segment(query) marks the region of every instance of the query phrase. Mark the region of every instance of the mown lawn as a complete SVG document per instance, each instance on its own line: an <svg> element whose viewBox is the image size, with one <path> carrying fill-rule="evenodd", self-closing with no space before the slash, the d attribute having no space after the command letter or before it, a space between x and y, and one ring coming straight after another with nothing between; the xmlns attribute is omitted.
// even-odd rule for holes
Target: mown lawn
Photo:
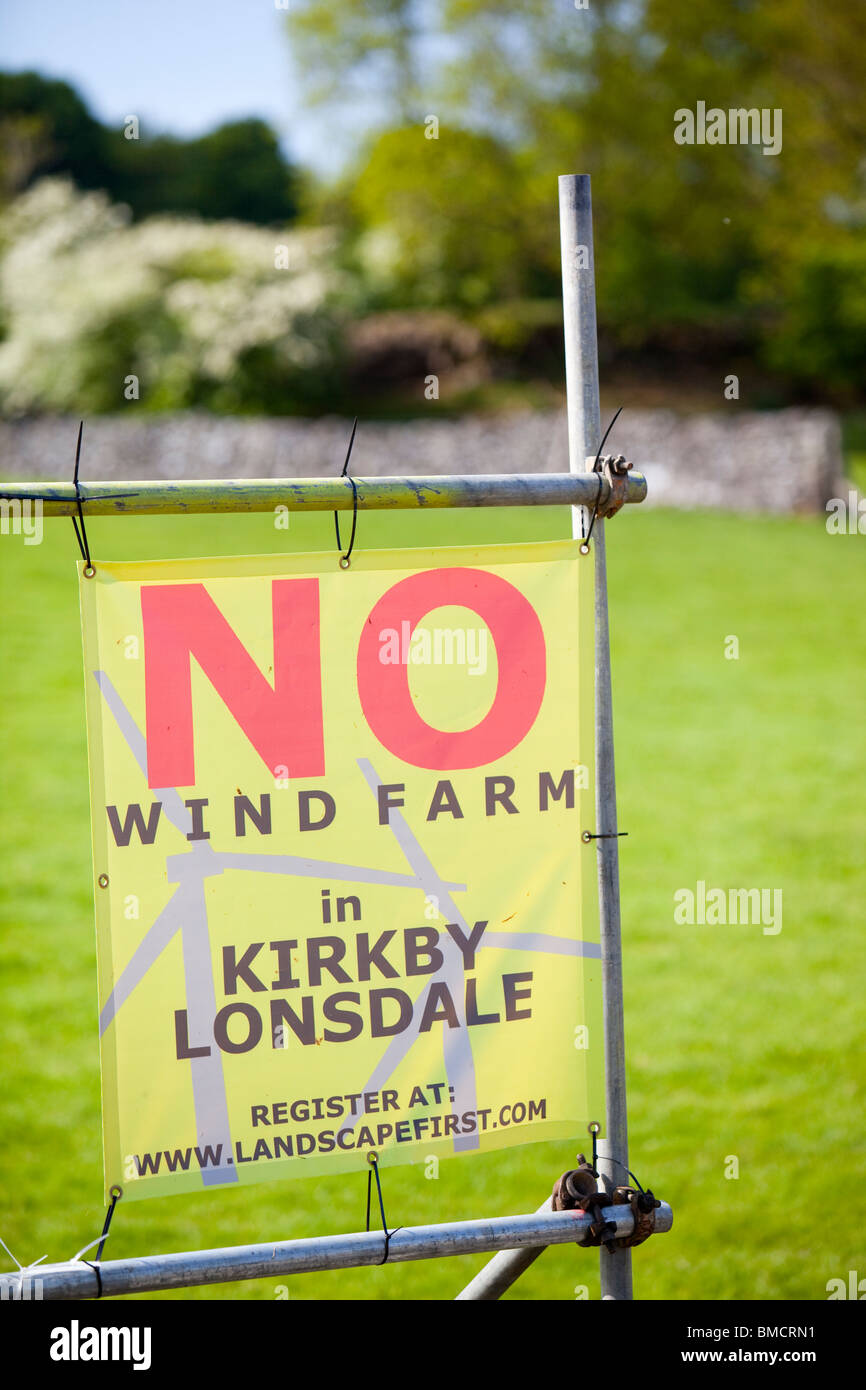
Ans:
<svg viewBox="0 0 866 1390"><path fill-rule="evenodd" d="M829 1278L866 1273L863 1118L864 1062L863 870L866 859L866 542L827 534L821 518L779 520L635 510L608 527L620 826L629 832L621 847L631 1160L638 1177L674 1205L675 1230L635 1252L636 1294L643 1299L824 1299ZM67 519L46 523L44 544L25 548L20 537L0 538L0 764L4 789L0 809L0 1046L0 1234L20 1260L67 1258L100 1232L102 1221L95 963L82 672L73 528ZM361 1229L366 1181L361 1175L138 1203L117 1211L106 1258ZM545 1144L442 1163L437 1182L417 1166L386 1171L386 1210L393 1226L534 1210L578 1147ZM449 1299L483 1262L463 1258L190 1291L178 1297L274 1299L281 1283L293 1299ZM95 557L261 552L286 542L263 518L93 521L88 529ZM674 893L702 880L710 887L782 889L784 926L774 936L755 926L686 926L673 921ZM539 1259L508 1297L570 1300L581 1285L599 1297L594 1254L561 1247ZM333 520L292 521L292 548L333 544ZM361 515L358 545L386 543L375 516ZM516 540L526 516L497 514L491 522ZM420 539L424 519L406 519L400 540ZM476 521L459 517L452 538L458 541ZM738 638L739 659L725 659L726 638ZM844 1199L844 1222L832 1211Z"/></svg>

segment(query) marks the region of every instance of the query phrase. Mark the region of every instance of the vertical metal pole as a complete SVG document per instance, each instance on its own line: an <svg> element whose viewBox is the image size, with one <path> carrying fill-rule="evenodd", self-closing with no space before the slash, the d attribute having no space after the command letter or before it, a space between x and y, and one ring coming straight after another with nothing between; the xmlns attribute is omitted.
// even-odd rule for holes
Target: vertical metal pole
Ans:
<svg viewBox="0 0 866 1390"><path fill-rule="evenodd" d="M628 1163L618 853L607 598L604 523L597 519L593 531L595 582L596 834L612 837L597 839L604 1015L604 1047L606 1078L606 1119L604 1137L599 1143L600 1176L607 1191L626 1181ZM584 472L588 456L594 456L601 437L599 398L593 240L590 181L587 175L560 176L559 187L570 471ZM601 1294L603 1299L632 1299L631 1250L609 1252L600 1249ZM580 508L573 508L573 534L580 537L583 521Z"/></svg>

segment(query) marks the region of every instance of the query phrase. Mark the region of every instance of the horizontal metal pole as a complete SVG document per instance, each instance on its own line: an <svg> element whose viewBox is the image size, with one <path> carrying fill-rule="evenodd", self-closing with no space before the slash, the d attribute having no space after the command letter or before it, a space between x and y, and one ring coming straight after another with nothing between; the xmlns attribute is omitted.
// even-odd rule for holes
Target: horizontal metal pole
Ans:
<svg viewBox="0 0 866 1390"><path fill-rule="evenodd" d="M178 1253L104 1262L99 1265L103 1297L283 1276L324 1270L379 1265L384 1261L385 1237L379 1231ZM389 1241L388 1263L576 1242L584 1237L594 1218L578 1210L396 1229ZM100 1290L95 1269L80 1261L34 1266L22 1274L0 1274L0 1300L28 1299L69 1300L97 1298ZM627 1205L604 1211L607 1218L616 1222L618 1235L630 1235L634 1218ZM670 1207L663 1203L656 1211L656 1231L669 1231L673 1220Z"/></svg>
<svg viewBox="0 0 866 1390"><path fill-rule="evenodd" d="M281 504L291 511L353 510L352 480L341 477L300 479L152 480L79 484L86 516L191 513L226 513L272 511ZM604 506L610 493L610 483L604 478L599 494L598 475L546 474L507 474L355 478L358 509L433 509L463 507L565 505ZM0 503L41 502L44 517L77 515L76 492L72 483L0 483ZM629 473L627 502L638 503L645 499L648 487L642 474Z"/></svg>

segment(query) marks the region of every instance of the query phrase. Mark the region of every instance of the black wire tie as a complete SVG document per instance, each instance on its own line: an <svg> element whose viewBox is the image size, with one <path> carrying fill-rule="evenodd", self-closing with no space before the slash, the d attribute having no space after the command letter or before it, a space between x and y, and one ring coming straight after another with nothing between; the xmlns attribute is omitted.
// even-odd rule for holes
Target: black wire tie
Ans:
<svg viewBox="0 0 866 1390"><path fill-rule="evenodd" d="M358 495L355 481L348 472L348 467L357 427L358 420L355 416L346 457L343 467L341 476L348 477L353 493L353 514L352 525L348 549L345 554L340 554L339 564L341 568L346 569L350 566L350 558L355 541L358 506ZM334 515L337 546L338 550L342 551L338 512L335 511Z"/></svg>
<svg viewBox="0 0 866 1390"><path fill-rule="evenodd" d="M110 1227L117 1202L123 1195L122 1188L118 1185L113 1185L110 1189L111 1202L107 1210L103 1228L99 1241L98 1247L94 1261L81 1260L96 1274L97 1282L97 1300L103 1296L103 1289L100 1268L100 1264L106 1240L109 1234ZM79 1255L84 1254L83 1250Z"/></svg>
<svg viewBox="0 0 866 1390"><path fill-rule="evenodd" d="M366 1156L369 1165L367 1191L366 1229L369 1233L370 1227L371 1199L372 1178L375 1173L383 1232L385 1240L384 1255L381 1264L387 1263L389 1256L390 1239L400 1228L388 1229L385 1213L378 1163L378 1157L375 1153L371 1153Z"/></svg>
<svg viewBox="0 0 866 1390"><path fill-rule="evenodd" d="M73 480L75 490L78 516L78 521L73 514L73 524L80 551L85 563L84 576L90 578L95 575L95 569L92 563L84 519L83 509L79 483L79 468L84 420L80 421L76 450Z"/></svg>
<svg viewBox="0 0 866 1390"><path fill-rule="evenodd" d="M616 411L603 436L597 452L592 471L598 473L598 479L599 485L595 505L588 532L580 547L580 552L588 555L590 547L589 543L597 516L603 488L603 478L598 466L602 450L607 439L623 408L621 405Z"/></svg>

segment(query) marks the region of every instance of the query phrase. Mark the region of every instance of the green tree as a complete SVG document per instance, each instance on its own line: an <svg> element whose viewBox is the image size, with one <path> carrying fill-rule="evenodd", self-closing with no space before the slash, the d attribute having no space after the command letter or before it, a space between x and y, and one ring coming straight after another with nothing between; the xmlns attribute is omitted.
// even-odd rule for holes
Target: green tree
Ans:
<svg viewBox="0 0 866 1390"><path fill-rule="evenodd" d="M401 30L390 57L396 82L408 33L414 83L424 91L413 112L438 112L443 130L485 133L491 143L477 145L471 178L480 184L495 176L507 151L521 175L513 184L514 224L524 229L517 257L533 276L554 273L558 259L555 175L571 171L589 172L593 177L600 324L622 350L708 357L747 352L791 376L798 389L851 390L866 331L866 306L857 288L866 205L866 166L861 152L866 123L866 13L861 6L820 6L801 0L595 0L584 10L567 0L430 0L422 7L400 3ZM675 112L709 107L779 110L782 118L782 151L767 156L759 145L676 144ZM377 19L377 62L387 59L386 6L379 0L354 0L352 27L330 53L330 92L369 85L373 72L363 44L364 20ZM329 0L301 0L288 22L293 44L323 61L336 16ZM405 204L413 196L419 212L448 186L430 159L428 185L412 192L410 171L394 167L394 180L403 188L399 226L411 220ZM482 263L486 237L480 217L476 234L458 204L461 258ZM430 227L441 239L439 263L453 254L447 201ZM399 92L389 97L392 122L404 127ZM444 167L449 142L442 135L434 148ZM371 206L363 213L369 225L385 215Z"/></svg>
<svg viewBox="0 0 866 1390"><path fill-rule="evenodd" d="M386 132L374 141L361 174L352 187L351 206L357 225L364 229L358 248L367 279L380 288L386 302L406 305L475 308L497 298L515 298L540 289L556 289L545 281L538 254L533 256L533 229L524 202L514 195L520 184L519 162L512 150L489 135L462 130L439 130L439 139L427 139L423 124Z"/></svg>
<svg viewBox="0 0 866 1390"><path fill-rule="evenodd" d="M127 141L119 131L114 139L112 196L127 203L138 219L159 212L195 213L209 220L230 218L262 224L291 222L297 215L297 175L281 154L275 134L264 121L250 119L226 124L198 139L184 140L166 136Z"/></svg>
<svg viewBox="0 0 866 1390"><path fill-rule="evenodd" d="M137 219L161 212L193 213L211 220L231 218L262 224L291 222L297 217L299 174L283 155L274 132L264 121L253 118L226 123L201 137L189 141L165 135L126 140L123 129L104 126L91 115L83 101L68 84L29 72L0 75L0 183L7 201L42 177L67 173L82 190L104 189L114 201L126 202Z"/></svg>
<svg viewBox="0 0 866 1390"><path fill-rule="evenodd" d="M428 37L423 0L343 0L336 6L325 0L309 0L299 5L293 5L289 20L298 69L313 100L347 103L356 101L359 96L372 97L388 105L398 119L404 122L414 118L425 41Z"/></svg>
<svg viewBox="0 0 866 1390"><path fill-rule="evenodd" d="M65 82L47 79L34 72L0 73L0 172L6 198L13 197L38 178L57 173L68 173L83 190L107 187L111 179L107 133L100 123L94 119L77 93Z"/></svg>

